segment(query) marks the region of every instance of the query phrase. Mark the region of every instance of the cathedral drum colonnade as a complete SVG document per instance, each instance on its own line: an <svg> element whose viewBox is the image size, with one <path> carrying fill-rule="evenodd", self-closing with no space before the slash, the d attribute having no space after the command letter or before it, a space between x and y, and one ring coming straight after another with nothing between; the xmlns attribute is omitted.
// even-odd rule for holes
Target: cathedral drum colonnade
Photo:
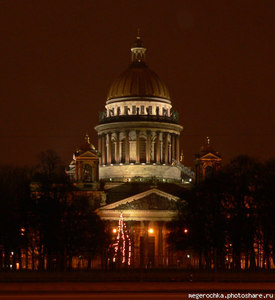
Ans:
<svg viewBox="0 0 275 300"><path fill-rule="evenodd" d="M99 171L100 179L115 181L140 181L153 177L165 181L181 181L181 170L174 165L179 162L180 156L180 133L183 128L178 122L178 114L172 108L169 92L166 86L154 72L149 69L145 61L145 55L146 49L143 45L139 35L135 44L131 49L132 61L128 69L119 76L112 84L108 94L104 112L101 113L99 123L95 128L98 133L98 150L101 154Z"/></svg>

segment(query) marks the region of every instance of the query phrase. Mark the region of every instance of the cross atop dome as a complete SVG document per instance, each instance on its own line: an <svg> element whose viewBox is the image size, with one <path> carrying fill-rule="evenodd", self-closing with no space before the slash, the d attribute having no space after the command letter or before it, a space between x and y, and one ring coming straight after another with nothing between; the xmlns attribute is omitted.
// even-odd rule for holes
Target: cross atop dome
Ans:
<svg viewBox="0 0 275 300"><path fill-rule="evenodd" d="M85 138L86 143L90 144L90 138L88 133L86 133Z"/></svg>

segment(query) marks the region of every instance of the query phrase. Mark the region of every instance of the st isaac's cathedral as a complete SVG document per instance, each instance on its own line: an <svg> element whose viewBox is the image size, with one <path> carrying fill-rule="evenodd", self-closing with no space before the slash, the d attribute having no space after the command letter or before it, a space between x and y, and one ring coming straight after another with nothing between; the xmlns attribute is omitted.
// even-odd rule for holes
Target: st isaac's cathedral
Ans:
<svg viewBox="0 0 275 300"><path fill-rule="evenodd" d="M189 168L182 164L180 145L180 137L183 127L179 123L178 113L173 109L168 89L155 72L150 69L145 60L146 50L139 35L131 50L131 63L127 69L113 81L108 93L104 112L99 115L99 123L95 128L98 135L98 150L91 144L88 135L84 145L77 150L67 172L79 190L86 193L92 200L98 214L106 223L115 239L119 233L121 220L127 225L128 246L128 265L135 267L151 267L174 266L179 262L179 255L170 250L166 240L169 230L167 224L177 216L177 201L181 198L185 190L190 188L195 180L201 180L205 173L219 168L221 160L219 154L212 149L209 142L196 157L196 174ZM196 265L196 258L181 256L182 264ZM116 259L109 257L111 261Z"/></svg>

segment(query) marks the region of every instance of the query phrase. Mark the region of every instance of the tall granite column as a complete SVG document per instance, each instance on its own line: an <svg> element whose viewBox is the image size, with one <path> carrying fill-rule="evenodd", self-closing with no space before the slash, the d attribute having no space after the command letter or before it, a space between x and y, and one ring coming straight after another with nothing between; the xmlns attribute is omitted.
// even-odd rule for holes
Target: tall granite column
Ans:
<svg viewBox="0 0 275 300"><path fill-rule="evenodd" d="M156 163L159 164L160 162L160 133L158 130L156 133L157 137L156 138Z"/></svg>
<svg viewBox="0 0 275 300"><path fill-rule="evenodd" d="M125 134L126 134L125 141L125 163L129 163L129 157L130 159L129 150L129 131L126 131Z"/></svg>
<svg viewBox="0 0 275 300"><path fill-rule="evenodd" d="M168 133L166 133L165 136L165 142L164 140L165 144L165 148L164 159L165 164L168 164L168 156L169 152L168 143Z"/></svg>
<svg viewBox="0 0 275 300"><path fill-rule="evenodd" d="M150 163L150 154L151 150L150 152L151 148L151 132L149 131L147 131L147 135L146 148L146 163Z"/></svg>
<svg viewBox="0 0 275 300"><path fill-rule="evenodd" d="M104 133L102 136L102 165L105 165L106 163L106 136Z"/></svg>
<svg viewBox="0 0 275 300"><path fill-rule="evenodd" d="M107 155L107 164L111 164L112 154L111 156L112 152L112 143L111 139L111 135L110 131L107 135L108 140Z"/></svg>
<svg viewBox="0 0 275 300"><path fill-rule="evenodd" d="M180 160L180 135L177 135L176 138L176 159L178 163Z"/></svg>
<svg viewBox="0 0 275 300"><path fill-rule="evenodd" d="M136 132L136 163L140 163L140 146L139 135L140 131L138 129Z"/></svg>
<svg viewBox="0 0 275 300"><path fill-rule="evenodd" d="M119 164L120 162L119 143L119 136L120 138L119 132L116 132L116 141L115 148L116 146L115 151L115 158L116 164Z"/></svg>
<svg viewBox="0 0 275 300"><path fill-rule="evenodd" d="M98 135L98 150L101 155L102 155L102 141L100 140L102 140L102 136L100 135ZM101 166L102 163L102 156L99 158L99 162Z"/></svg>

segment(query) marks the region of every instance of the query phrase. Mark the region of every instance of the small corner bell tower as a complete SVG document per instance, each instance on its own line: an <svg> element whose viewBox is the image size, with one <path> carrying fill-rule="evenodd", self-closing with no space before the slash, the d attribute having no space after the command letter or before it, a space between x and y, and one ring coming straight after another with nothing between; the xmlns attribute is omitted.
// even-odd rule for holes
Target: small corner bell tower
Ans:
<svg viewBox="0 0 275 300"><path fill-rule="evenodd" d="M99 179L99 156L100 156L99 152L95 149L94 145L90 142L90 138L88 134L86 134L85 139L85 143L82 145L74 152L72 161L67 172L73 182L75 182L78 186L79 184L92 185L97 190Z"/></svg>
<svg viewBox="0 0 275 300"><path fill-rule="evenodd" d="M200 152L195 155L195 174L196 178L195 182L198 183L216 174L219 170L221 166L222 156L218 153L220 152L215 151L210 142L210 137L206 137L207 143L200 148Z"/></svg>

